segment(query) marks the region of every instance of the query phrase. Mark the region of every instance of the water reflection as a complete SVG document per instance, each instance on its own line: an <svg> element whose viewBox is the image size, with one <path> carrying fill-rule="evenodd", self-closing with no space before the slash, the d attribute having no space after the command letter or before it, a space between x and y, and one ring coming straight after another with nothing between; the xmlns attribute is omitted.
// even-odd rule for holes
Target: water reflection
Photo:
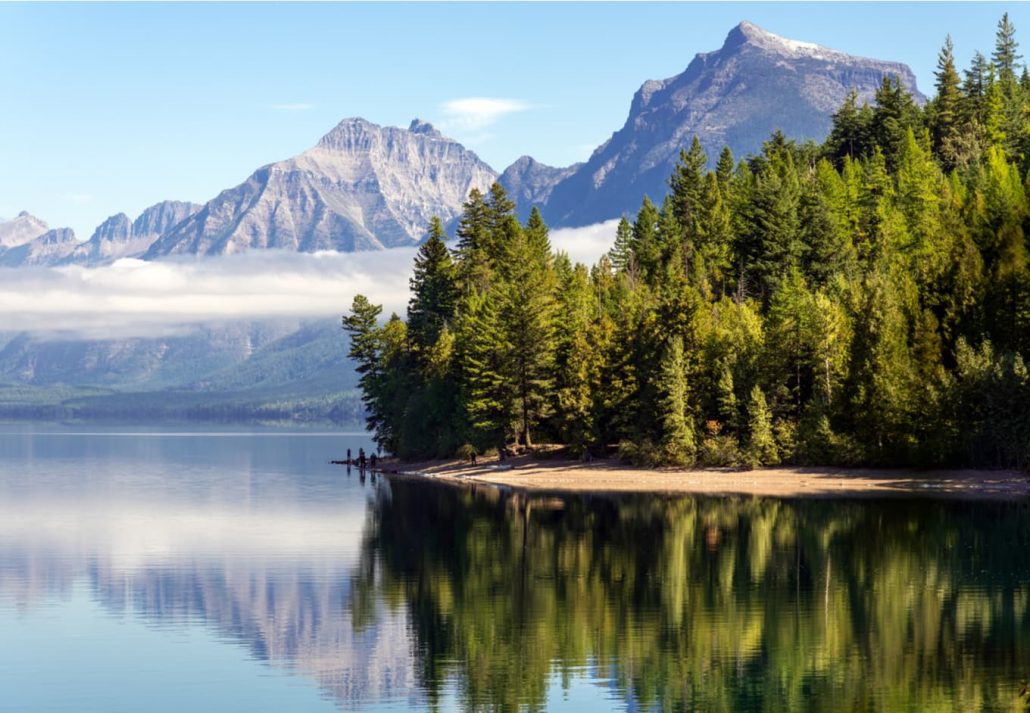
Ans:
<svg viewBox="0 0 1030 713"><path fill-rule="evenodd" d="M405 613L379 608L374 627L357 628L351 620L349 587L365 517L367 490L326 462L340 453L340 441L298 436L289 439L240 436L231 439L174 435L138 436L61 434L0 440L0 633L6 616L71 606L83 584L109 615L178 633L199 623L225 641L244 648L248 656L315 681L330 698L347 707L416 695ZM75 700L79 709L90 709L89 693ZM97 640L95 654L102 658L106 642ZM68 643L58 638L46 644L57 649ZM8 642L29 647L39 642ZM142 665L149 652L139 651Z"/></svg>
<svg viewBox="0 0 1030 713"><path fill-rule="evenodd" d="M413 482L396 482L376 500L352 589L354 620L361 628L377 622L377 601L412 616L417 679L431 701L456 680L466 708L544 709L556 694L548 684L555 669L563 682L586 675L612 687L631 709L698 710L951 710L1012 709L1018 705L1019 679L1030 670L1028 599L1030 592L1030 536L1024 504L892 500L851 502L633 497L616 499L531 497Z"/></svg>
<svg viewBox="0 0 1030 713"><path fill-rule="evenodd" d="M408 480L361 480L326 462L365 443L336 438L173 435L0 435L0 637L11 651L43 650L40 661L79 642L52 625L43 640L20 624L41 612L61 612L60 620L83 624L89 652L67 664L87 672L120 644L88 632L105 631L91 616L168 633L189 661L214 660L188 633L200 627L237 656L314 683L336 708L558 709L567 701L632 710L1018 710L1020 680L1030 673L1030 534L1025 503L893 500L803 501L645 497L540 497ZM46 671L35 680L5 680L0 651L0 709L50 710L32 703L28 687L61 685L66 670ZM253 692L265 676L208 681L243 711L270 707ZM110 691L72 689L60 704L78 710L105 709ZM147 684L147 706L190 684L189 671L171 669L165 683ZM314 709L287 689L279 708ZM145 670L153 650L132 652ZM119 673L129 682L136 674L129 663ZM100 606L81 607L82 592Z"/></svg>

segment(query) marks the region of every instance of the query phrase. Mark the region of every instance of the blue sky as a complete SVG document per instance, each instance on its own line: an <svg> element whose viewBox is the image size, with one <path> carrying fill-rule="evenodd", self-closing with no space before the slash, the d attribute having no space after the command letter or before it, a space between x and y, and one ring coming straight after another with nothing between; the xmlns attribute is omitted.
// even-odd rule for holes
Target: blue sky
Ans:
<svg viewBox="0 0 1030 713"><path fill-rule="evenodd" d="M624 122L633 92L646 80L679 74L697 52L718 49L730 28L745 18L775 33L857 54L906 62L914 69L923 92L930 93L937 52L947 32L953 36L961 69L977 48L989 54L998 17L1007 9L1030 55L1030 4L948 3L502 4L0 4L0 217L26 209L55 226L72 226L83 240L102 219L121 210L132 216L162 198L203 202L247 177L256 167L303 151L344 117L359 115L377 123L405 126L418 115L475 150L498 171L523 153L557 166L582 160Z"/></svg>

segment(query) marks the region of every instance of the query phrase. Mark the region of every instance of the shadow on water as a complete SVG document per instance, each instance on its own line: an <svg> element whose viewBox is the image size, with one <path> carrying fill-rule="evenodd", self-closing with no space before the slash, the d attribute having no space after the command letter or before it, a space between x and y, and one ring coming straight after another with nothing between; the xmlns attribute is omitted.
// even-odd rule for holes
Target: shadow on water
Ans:
<svg viewBox="0 0 1030 713"><path fill-rule="evenodd" d="M466 708L545 709L572 679L588 677L630 709L699 710L1010 710L1021 708L1019 681L1029 672L1030 529L1026 504L913 500L806 500L634 496L616 497L536 497L488 488L460 488L426 481L394 480L383 484L373 502L350 592L353 621L358 630L374 625L380 612L406 610L411 621L417 683L434 703L456 684Z"/></svg>

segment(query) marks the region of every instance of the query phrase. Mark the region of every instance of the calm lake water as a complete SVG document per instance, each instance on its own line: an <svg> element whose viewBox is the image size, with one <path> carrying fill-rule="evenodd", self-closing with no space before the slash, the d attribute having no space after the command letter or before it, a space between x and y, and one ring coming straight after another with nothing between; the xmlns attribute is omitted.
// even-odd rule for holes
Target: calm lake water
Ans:
<svg viewBox="0 0 1030 713"><path fill-rule="evenodd" d="M1027 503L929 500L800 500L643 497L523 497L425 482L366 480L326 461L369 443L366 436L283 431L198 433L186 431L0 426L0 711L154 711L517 710L1020 710L1019 683L1030 674L1030 533Z"/></svg>

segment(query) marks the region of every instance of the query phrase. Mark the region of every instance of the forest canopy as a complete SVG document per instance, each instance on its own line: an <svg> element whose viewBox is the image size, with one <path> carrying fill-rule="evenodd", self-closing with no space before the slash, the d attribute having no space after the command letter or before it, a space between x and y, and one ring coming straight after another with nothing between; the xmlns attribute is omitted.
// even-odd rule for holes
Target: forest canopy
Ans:
<svg viewBox="0 0 1030 713"><path fill-rule="evenodd" d="M1025 467L1030 461L1030 275L1027 234L1030 227L1030 79L1006 14L990 59L979 54L960 76L949 37L937 58L936 96L921 108L893 75L884 78L871 106L852 94L833 116L832 129L824 144L798 143L776 131L759 154L738 162L726 148L712 165L696 138L683 150L660 205L645 197L637 215L620 221L611 251L590 268L552 250L539 210L522 225L501 185L469 195L451 249L441 222L435 219L415 261L407 319L380 320L381 308L358 295L343 322L359 370L369 425L382 448L405 458L453 455L465 443L479 449L544 441L565 444L573 454L618 448L622 458L645 464L771 465L777 463Z"/></svg>

